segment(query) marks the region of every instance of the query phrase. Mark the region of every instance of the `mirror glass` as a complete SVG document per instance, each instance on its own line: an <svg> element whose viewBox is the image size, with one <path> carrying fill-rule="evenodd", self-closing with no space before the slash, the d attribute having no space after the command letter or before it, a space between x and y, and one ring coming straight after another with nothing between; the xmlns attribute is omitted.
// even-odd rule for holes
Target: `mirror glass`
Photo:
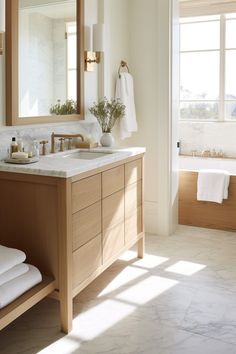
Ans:
<svg viewBox="0 0 236 354"><path fill-rule="evenodd" d="M19 0L18 53L19 53L18 68L18 98L19 96L18 104L19 118L32 117L41 117L53 115L69 115L77 113L77 47L76 0Z"/></svg>

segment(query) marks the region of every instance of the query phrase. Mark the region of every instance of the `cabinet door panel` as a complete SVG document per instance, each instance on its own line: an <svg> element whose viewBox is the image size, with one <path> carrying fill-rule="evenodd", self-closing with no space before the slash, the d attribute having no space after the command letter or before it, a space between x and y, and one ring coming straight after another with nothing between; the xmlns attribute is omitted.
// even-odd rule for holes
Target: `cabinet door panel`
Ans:
<svg viewBox="0 0 236 354"><path fill-rule="evenodd" d="M126 186L136 182L142 179L142 159L137 159L139 160L132 161L128 163L125 164L125 184Z"/></svg>
<svg viewBox="0 0 236 354"><path fill-rule="evenodd" d="M128 216L126 217L125 224L125 243L128 243L133 240L137 238L137 237L142 231L142 207L139 207L138 209Z"/></svg>
<svg viewBox="0 0 236 354"><path fill-rule="evenodd" d="M102 197L104 198L124 188L124 165L122 165L115 168L106 171L102 173Z"/></svg>
<svg viewBox="0 0 236 354"><path fill-rule="evenodd" d="M102 200L103 220L103 225L102 223L103 230L114 227L114 226L123 222L124 222L124 190L117 192L106 198Z"/></svg>
<svg viewBox="0 0 236 354"><path fill-rule="evenodd" d="M103 236L103 263L105 263L112 257L119 253L124 246L125 242L124 237L124 223L122 223L106 231Z"/></svg>
<svg viewBox="0 0 236 354"><path fill-rule="evenodd" d="M141 206L142 202L142 182L141 180L128 186L125 190L125 216L128 216L134 212L137 208Z"/></svg>
<svg viewBox="0 0 236 354"><path fill-rule="evenodd" d="M101 235L99 235L90 241L73 253L73 287L75 287L79 284L95 271L100 267L102 262L101 243Z"/></svg>
<svg viewBox="0 0 236 354"><path fill-rule="evenodd" d="M98 174L91 177L86 178L72 184L72 212L74 213L84 208L85 208L101 199L101 174Z"/></svg>
<svg viewBox="0 0 236 354"><path fill-rule="evenodd" d="M96 203L72 215L72 219L73 239L73 250L77 249L99 234L101 234L101 201Z"/></svg>

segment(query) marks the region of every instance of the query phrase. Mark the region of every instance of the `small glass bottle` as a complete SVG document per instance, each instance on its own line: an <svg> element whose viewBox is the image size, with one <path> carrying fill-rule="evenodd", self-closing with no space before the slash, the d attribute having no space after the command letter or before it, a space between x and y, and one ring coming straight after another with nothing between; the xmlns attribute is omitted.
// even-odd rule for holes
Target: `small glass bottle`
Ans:
<svg viewBox="0 0 236 354"><path fill-rule="evenodd" d="M32 150L33 157L35 157L39 158L39 142L36 140L34 140L33 143L33 152Z"/></svg>
<svg viewBox="0 0 236 354"><path fill-rule="evenodd" d="M24 146L22 138L21 138L19 135L17 139L18 151L23 152L24 150Z"/></svg>
<svg viewBox="0 0 236 354"><path fill-rule="evenodd" d="M16 138L14 137L12 137L12 142L10 148L10 156L12 156L12 153L17 152L18 152L18 145L16 141Z"/></svg>

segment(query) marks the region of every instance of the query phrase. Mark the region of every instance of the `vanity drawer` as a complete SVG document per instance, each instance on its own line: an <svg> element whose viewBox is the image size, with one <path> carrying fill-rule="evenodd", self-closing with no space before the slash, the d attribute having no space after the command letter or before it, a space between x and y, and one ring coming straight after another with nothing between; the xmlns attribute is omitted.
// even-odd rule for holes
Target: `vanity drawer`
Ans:
<svg viewBox="0 0 236 354"><path fill-rule="evenodd" d="M130 215L141 206L142 202L142 180L139 181L130 185L126 187L125 192L125 217L129 216Z"/></svg>
<svg viewBox="0 0 236 354"><path fill-rule="evenodd" d="M125 184L126 186L136 182L142 179L142 159L138 159L134 161L132 161L130 162L125 164Z"/></svg>
<svg viewBox="0 0 236 354"><path fill-rule="evenodd" d="M125 243L128 243L136 238L142 231L142 208L140 205L137 210L125 218Z"/></svg>
<svg viewBox="0 0 236 354"><path fill-rule="evenodd" d="M102 173L102 197L104 198L124 188L124 164L120 166L116 167Z"/></svg>
<svg viewBox="0 0 236 354"><path fill-rule="evenodd" d="M112 257L119 253L124 246L125 242L124 229L124 223L121 223L103 233L103 264L105 263Z"/></svg>
<svg viewBox="0 0 236 354"><path fill-rule="evenodd" d="M101 243L101 235L99 235L90 241L73 253L73 288L75 287L83 281L100 267L102 262Z"/></svg>
<svg viewBox="0 0 236 354"><path fill-rule="evenodd" d="M86 178L72 184L72 213L74 213L84 208L85 208L101 199L101 174L98 174L91 177Z"/></svg>
<svg viewBox="0 0 236 354"><path fill-rule="evenodd" d="M123 222L124 222L124 192L125 191L121 190L102 200L102 208L103 212L102 221L102 226L103 230L114 227L114 226Z"/></svg>
<svg viewBox="0 0 236 354"><path fill-rule="evenodd" d="M77 249L99 234L101 234L101 200L90 206L72 215L72 219L73 241L73 251Z"/></svg>

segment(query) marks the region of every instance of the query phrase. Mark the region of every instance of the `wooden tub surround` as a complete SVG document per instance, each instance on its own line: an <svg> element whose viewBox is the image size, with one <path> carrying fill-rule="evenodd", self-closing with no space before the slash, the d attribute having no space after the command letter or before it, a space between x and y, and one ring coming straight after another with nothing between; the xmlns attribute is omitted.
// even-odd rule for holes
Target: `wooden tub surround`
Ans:
<svg viewBox="0 0 236 354"><path fill-rule="evenodd" d="M198 173L189 171L181 171L180 174L179 197L179 223L181 224L201 227L231 231L235 231L236 229L236 176L231 176L230 179L229 192L228 199L221 204L209 202L197 201L197 183Z"/></svg>
<svg viewBox="0 0 236 354"><path fill-rule="evenodd" d="M66 178L19 173L0 172L0 188L1 202L0 219L1 227L0 244L21 249L28 255L27 261L39 268L42 273L55 279L53 297L60 301L61 329L67 334L72 328L72 314L73 298L78 294L117 259L123 252L137 243L138 251L138 257L144 257L143 189L143 153L142 153L71 177ZM4 311L3 309L0 313L0 330L1 328L1 315Z"/></svg>

